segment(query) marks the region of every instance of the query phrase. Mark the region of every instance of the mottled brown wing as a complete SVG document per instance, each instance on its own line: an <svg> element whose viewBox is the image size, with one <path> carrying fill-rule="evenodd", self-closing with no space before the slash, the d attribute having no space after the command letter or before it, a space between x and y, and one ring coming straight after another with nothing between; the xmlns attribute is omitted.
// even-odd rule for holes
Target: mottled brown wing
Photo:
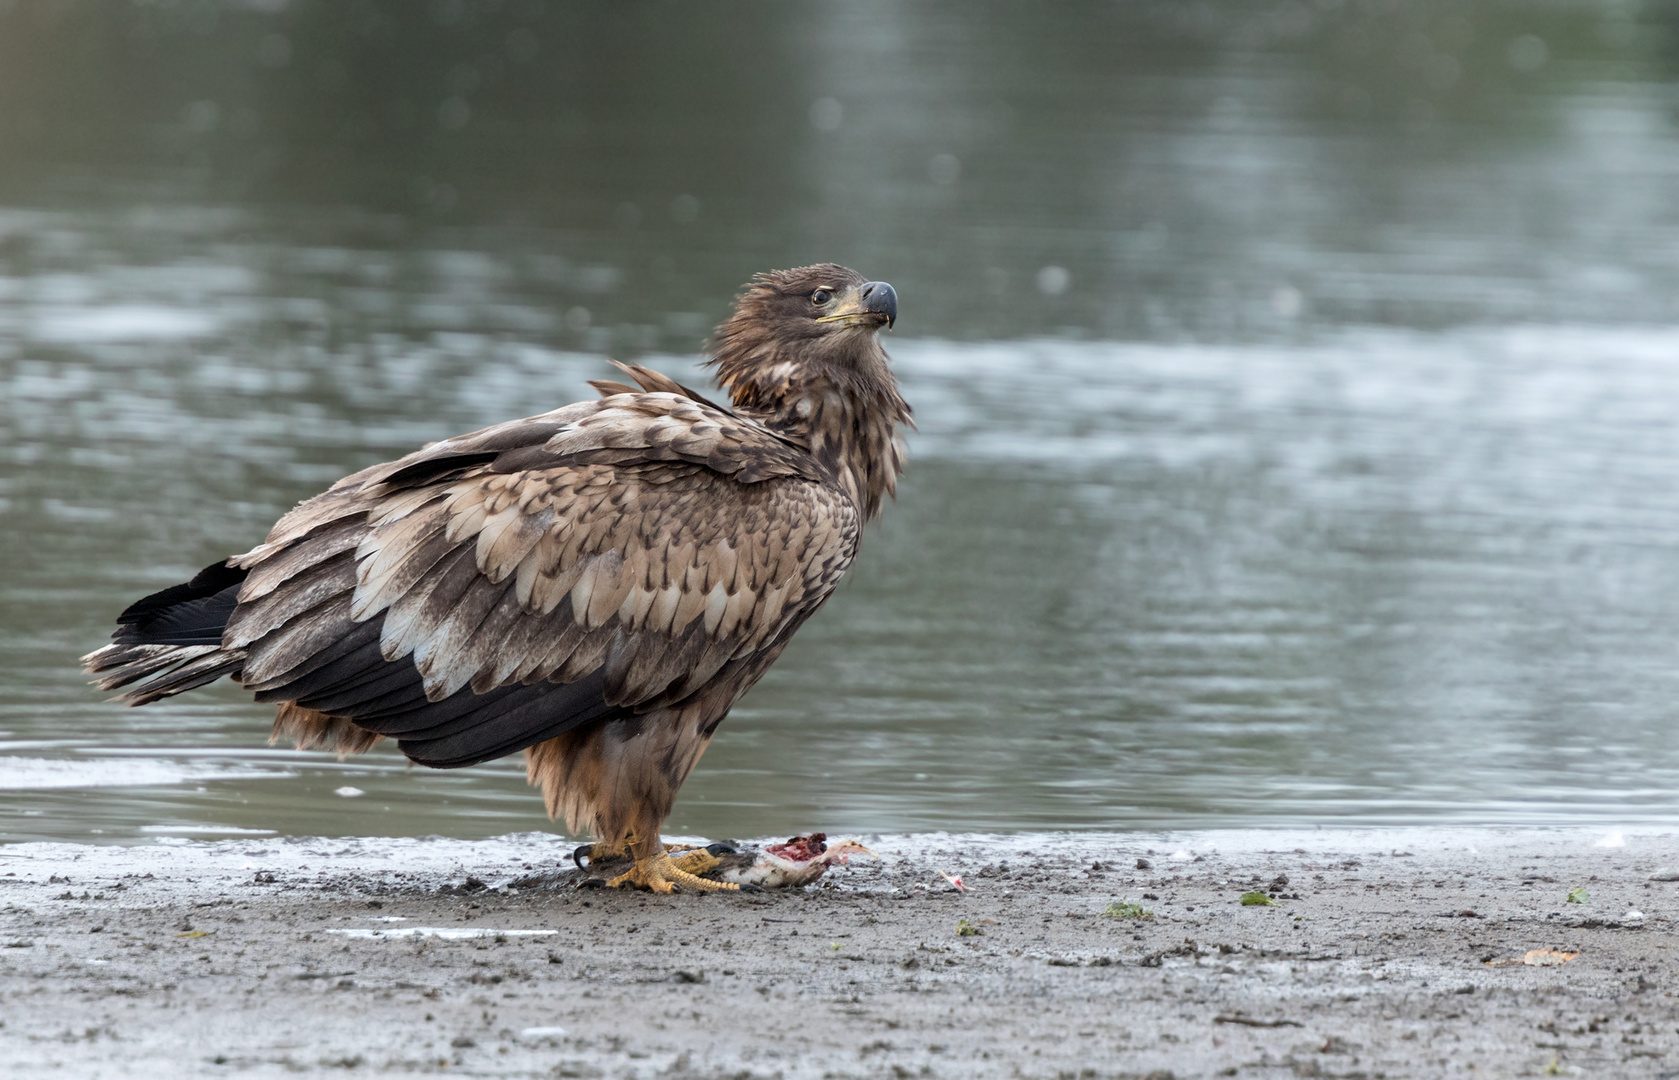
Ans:
<svg viewBox="0 0 1679 1080"><path fill-rule="evenodd" d="M727 665L768 648L822 603L854 555L861 522L850 500L815 475L807 455L746 420L675 392L616 395L460 437L352 476L280 520L264 544L232 562L250 568L222 646L246 651L240 680L263 700L288 701L399 739L404 752L426 764L449 768L508 754L597 719L649 711L690 699Z"/></svg>

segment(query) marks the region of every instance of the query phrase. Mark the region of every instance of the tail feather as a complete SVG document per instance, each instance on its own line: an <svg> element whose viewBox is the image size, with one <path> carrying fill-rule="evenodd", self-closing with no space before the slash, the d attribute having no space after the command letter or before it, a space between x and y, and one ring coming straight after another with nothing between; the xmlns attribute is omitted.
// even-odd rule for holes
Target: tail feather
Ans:
<svg viewBox="0 0 1679 1080"><path fill-rule="evenodd" d="M113 634L113 641L135 643L220 644L222 632L237 601L238 591L249 571L217 563L203 569L188 582L159 591L133 603L118 616L119 629Z"/></svg>
<svg viewBox="0 0 1679 1080"><path fill-rule="evenodd" d="M214 653L184 664L163 675L135 687L121 696L130 704L138 706L215 682L225 675L237 676L245 657L243 649L226 654Z"/></svg>
<svg viewBox="0 0 1679 1080"><path fill-rule="evenodd" d="M207 684L227 674L237 674L245 658L245 649L224 650L221 645L222 634L233 611L246 571L219 563L206 568L188 582L150 595L130 606L119 617L112 643L81 658L87 673L100 676L96 683L104 691L133 686L120 696L131 705L140 705Z"/></svg>
<svg viewBox="0 0 1679 1080"><path fill-rule="evenodd" d="M85 670L90 674L103 676L96 683L101 690L113 690L175 668L182 664L219 651L218 645L184 646L164 644L112 644L84 656L82 662Z"/></svg>

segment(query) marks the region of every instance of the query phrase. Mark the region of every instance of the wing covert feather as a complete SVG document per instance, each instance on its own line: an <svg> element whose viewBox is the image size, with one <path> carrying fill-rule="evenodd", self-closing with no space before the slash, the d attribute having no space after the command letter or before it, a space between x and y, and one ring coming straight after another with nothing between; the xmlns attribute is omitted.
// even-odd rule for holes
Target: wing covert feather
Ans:
<svg viewBox="0 0 1679 1080"><path fill-rule="evenodd" d="M510 730L465 737L461 725L511 723L552 732L557 721L541 719L542 700L596 716L599 708L651 710L692 698L730 665L776 644L826 598L855 554L862 521L849 497L816 473L809 454L707 402L664 387L653 393L621 393L451 439L394 462L364 470L281 518L263 545L230 562L251 569L227 636L249 650L243 678L269 700L285 700L293 683L315 695L304 706L343 705L358 722L398 738L408 731L433 749L520 738ZM508 709L489 705L517 687L586 682L601 694L600 705L585 708L576 694L508 699ZM400 718L430 702L429 721L416 727ZM455 703L462 694L486 699L477 711Z"/></svg>

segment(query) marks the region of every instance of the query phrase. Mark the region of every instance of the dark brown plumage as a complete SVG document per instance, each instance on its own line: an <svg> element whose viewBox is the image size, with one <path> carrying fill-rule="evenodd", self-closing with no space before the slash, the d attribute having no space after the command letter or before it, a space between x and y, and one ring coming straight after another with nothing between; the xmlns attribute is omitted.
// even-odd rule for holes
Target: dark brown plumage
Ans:
<svg viewBox="0 0 1679 1080"><path fill-rule="evenodd" d="M723 718L836 586L904 466L899 428L911 419L875 334L896 319L895 293L843 267L827 264L759 275L717 332L711 365L733 404L724 408L644 367L624 367L637 385L595 382L602 398L453 438L346 478L281 518L262 544L125 610L111 644L85 657L86 668L136 706L229 676L278 708L273 736L344 753L361 752L388 736L415 762L447 769L526 750L530 781L542 788L549 813L637 859L630 881L666 889L671 879L704 888L665 859L657 834L682 783Z"/></svg>

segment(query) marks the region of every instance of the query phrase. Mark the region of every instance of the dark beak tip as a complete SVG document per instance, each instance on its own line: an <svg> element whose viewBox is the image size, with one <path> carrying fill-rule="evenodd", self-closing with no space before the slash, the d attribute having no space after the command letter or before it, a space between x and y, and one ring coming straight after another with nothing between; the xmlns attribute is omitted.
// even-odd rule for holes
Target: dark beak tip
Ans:
<svg viewBox="0 0 1679 1080"><path fill-rule="evenodd" d="M889 283L877 281L864 284L859 292L864 302L866 311L885 316L887 328L891 329L895 323L898 310L897 296L895 290Z"/></svg>

